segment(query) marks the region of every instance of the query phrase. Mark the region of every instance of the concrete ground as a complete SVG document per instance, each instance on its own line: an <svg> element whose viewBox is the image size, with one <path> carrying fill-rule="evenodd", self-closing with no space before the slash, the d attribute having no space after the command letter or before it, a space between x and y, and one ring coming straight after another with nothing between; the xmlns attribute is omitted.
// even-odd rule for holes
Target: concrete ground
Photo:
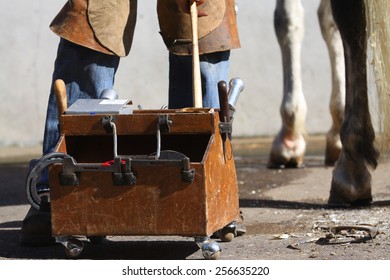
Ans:
<svg viewBox="0 0 390 280"><path fill-rule="evenodd" d="M367 208L343 209L329 209L326 204L330 187L332 169L323 166L324 136L311 136L309 140L305 169L267 169L266 164L272 138L252 138L234 139L233 144L239 187L240 205L248 233L229 242L219 242L222 250L220 259L306 260L313 259L325 260L330 259L341 259L346 260L367 259L374 260L381 259L390 260L390 161L383 161L373 173L373 190L374 204ZM21 247L18 242L21 222L29 208L24 193L24 181L28 171L28 159L39 156L39 149L19 150L19 154L8 149L2 149L0 155L0 259L61 259L66 258L62 245L46 247ZM87 259L203 259L202 254L192 238L178 237L115 237L109 236L107 240L100 244L85 243L86 247L80 257ZM331 234L331 228L340 229L336 234Z"/></svg>

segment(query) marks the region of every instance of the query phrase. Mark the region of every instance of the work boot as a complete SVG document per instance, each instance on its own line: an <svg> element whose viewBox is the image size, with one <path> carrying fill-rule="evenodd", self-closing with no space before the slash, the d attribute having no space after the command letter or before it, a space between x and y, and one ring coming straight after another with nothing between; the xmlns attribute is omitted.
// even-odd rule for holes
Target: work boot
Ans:
<svg viewBox="0 0 390 280"><path fill-rule="evenodd" d="M40 209L38 210L32 206L23 220L19 240L20 244L24 246L46 246L54 244L54 239L51 234L51 225L50 204L46 199L42 199L41 202Z"/></svg>

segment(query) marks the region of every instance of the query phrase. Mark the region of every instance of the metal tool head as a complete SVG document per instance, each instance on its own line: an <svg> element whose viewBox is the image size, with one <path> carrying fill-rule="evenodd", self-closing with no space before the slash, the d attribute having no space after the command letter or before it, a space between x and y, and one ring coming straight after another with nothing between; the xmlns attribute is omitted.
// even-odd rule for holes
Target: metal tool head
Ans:
<svg viewBox="0 0 390 280"><path fill-rule="evenodd" d="M99 98L102 99L106 99L113 100L118 98L118 94L114 89L110 88L106 89L104 89L101 93Z"/></svg>
<svg viewBox="0 0 390 280"><path fill-rule="evenodd" d="M240 78L234 77L236 78L231 79L229 83L229 91L228 93L229 99L228 103L232 105L232 106L236 106L240 93L243 91L244 87L244 82Z"/></svg>

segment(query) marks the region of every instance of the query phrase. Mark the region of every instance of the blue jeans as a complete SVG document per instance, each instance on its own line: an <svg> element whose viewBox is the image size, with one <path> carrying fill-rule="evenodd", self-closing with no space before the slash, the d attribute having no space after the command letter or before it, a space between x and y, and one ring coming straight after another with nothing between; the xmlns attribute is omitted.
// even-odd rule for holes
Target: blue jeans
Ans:
<svg viewBox="0 0 390 280"><path fill-rule="evenodd" d="M219 81L223 81L227 82L228 76L230 51L225 51L221 52L200 55L200 65L202 84L202 97L203 107L208 108L219 108L218 86L217 85ZM171 53L169 55L169 103L168 107L173 109L193 106L192 71L192 56L178 56Z"/></svg>
<svg viewBox="0 0 390 280"><path fill-rule="evenodd" d="M98 98L103 90L109 88L113 88L115 74L119 64L119 57L108 55L79 46L61 38L56 56L55 67L52 78L52 82L47 109L45 129L43 145L43 154L53 152L59 139L58 114L58 110L54 91L53 84L56 79L60 79L64 80L66 86L68 107L74 103L77 99L84 98Z"/></svg>
<svg viewBox="0 0 390 280"><path fill-rule="evenodd" d="M53 152L59 139L59 127L58 110L54 91L53 84L56 79L60 79L64 80L66 86L68 107L78 99L83 98L98 98L103 90L109 88L113 88L115 75L119 65L120 58L116 56L108 55L88 49L65 40L61 39L59 44L48 104L47 111L43 145L43 155ZM178 56L170 53L169 60L169 108L177 108L192 107L192 56ZM201 55L200 62L202 82L203 102L203 107L219 108L218 88L217 83L222 80L227 81L228 75L229 61L230 51ZM39 186L45 190L48 183L48 175L46 170L41 177ZM31 161L31 168L35 163Z"/></svg>

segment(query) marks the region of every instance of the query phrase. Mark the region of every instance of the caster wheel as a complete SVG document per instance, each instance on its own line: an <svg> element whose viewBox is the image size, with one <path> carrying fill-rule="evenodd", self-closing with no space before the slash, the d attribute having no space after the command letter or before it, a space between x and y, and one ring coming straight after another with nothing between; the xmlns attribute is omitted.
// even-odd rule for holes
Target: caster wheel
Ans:
<svg viewBox="0 0 390 280"><path fill-rule="evenodd" d="M234 238L236 234L235 233L235 229L231 227L226 227L222 229L220 233L220 237L221 241L226 242L231 242Z"/></svg>
<svg viewBox="0 0 390 280"><path fill-rule="evenodd" d="M75 258L79 257L82 252L84 248L84 246L83 242L77 239L69 239L69 240L65 242L65 253L67 257L71 258Z"/></svg>
<svg viewBox="0 0 390 280"><path fill-rule="evenodd" d="M215 260L219 259L221 253L221 249L218 243L214 241L205 241L201 246L202 254L205 259L210 260Z"/></svg>

